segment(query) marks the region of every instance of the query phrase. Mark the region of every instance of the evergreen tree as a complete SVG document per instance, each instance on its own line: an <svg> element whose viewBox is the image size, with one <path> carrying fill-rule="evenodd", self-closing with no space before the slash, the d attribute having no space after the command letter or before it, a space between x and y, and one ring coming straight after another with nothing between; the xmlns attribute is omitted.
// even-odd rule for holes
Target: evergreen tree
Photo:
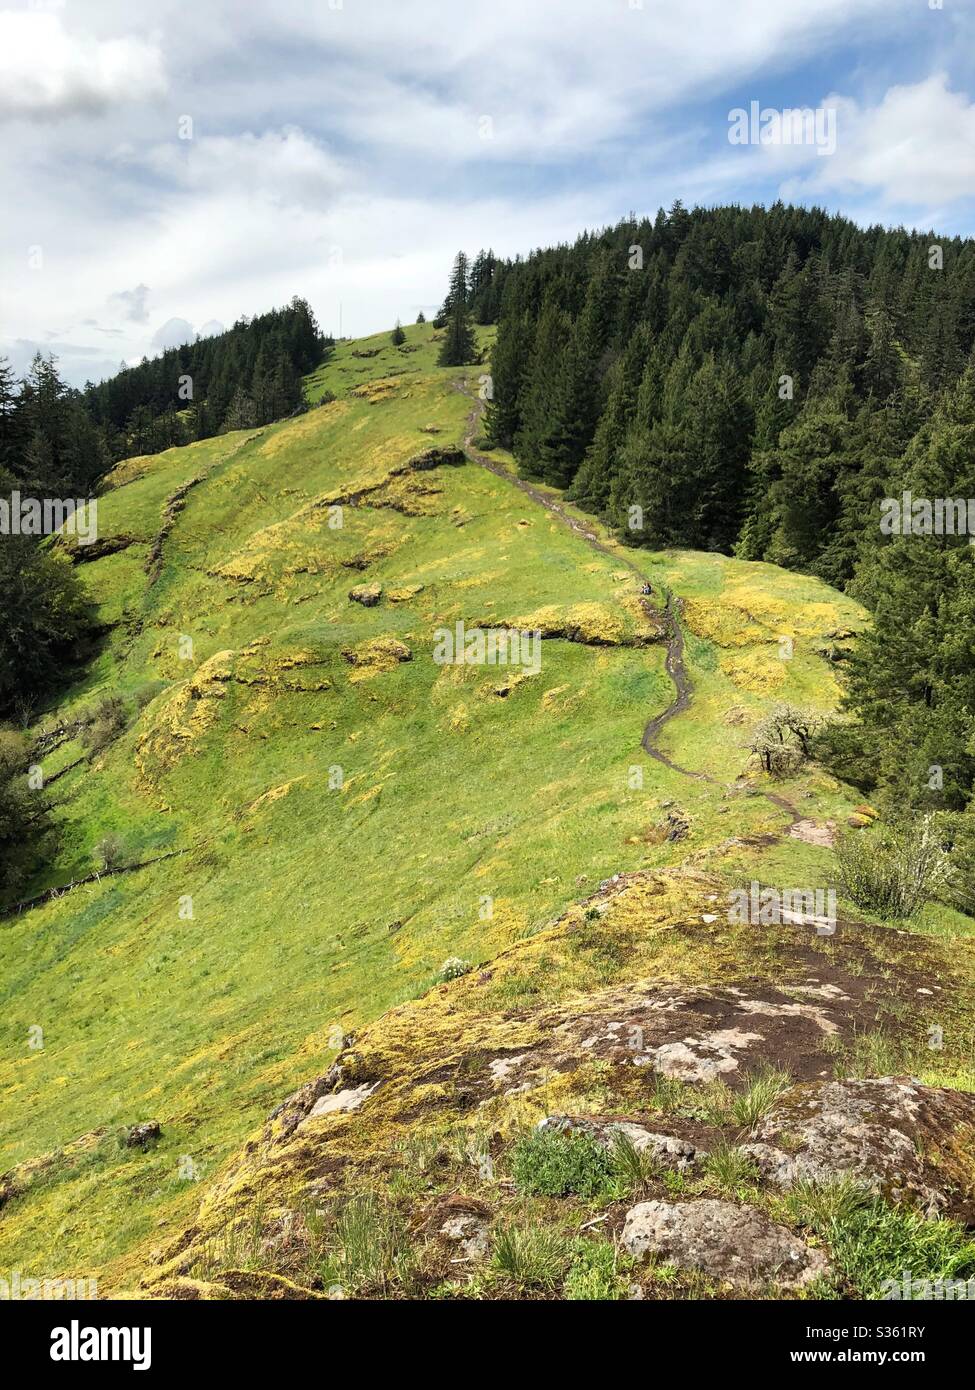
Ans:
<svg viewBox="0 0 975 1390"><path fill-rule="evenodd" d="M438 364L442 366L461 366L471 362L475 355L475 340L468 303L468 271L467 256L460 251L455 260L448 293L443 312L445 331L438 358Z"/></svg>
<svg viewBox="0 0 975 1390"><path fill-rule="evenodd" d="M42 700L63 678L65 665L75 656L91 625L91 614L85 594L68 555L29 536L0 535L0 607L5 619L0 625L0 720L18 716L22 705ZM15 480L9 475L0 478L0 495L9 496Z"/></svg>
<svg viewBox="0 0 975 1390"><path fill-rule="evenodd" d="M257 416L254 402L243 387L238 386L232 397L223 421L223 432L229 431L253 428L257 423Z"/></svg>

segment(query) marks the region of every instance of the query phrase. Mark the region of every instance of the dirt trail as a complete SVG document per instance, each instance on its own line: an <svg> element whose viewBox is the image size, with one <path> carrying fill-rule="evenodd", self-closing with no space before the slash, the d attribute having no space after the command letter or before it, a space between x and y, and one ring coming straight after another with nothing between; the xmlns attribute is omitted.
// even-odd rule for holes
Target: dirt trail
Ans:
<svg viewBox="0 0 975 1390"><path fill-rule="evenodd" d="M682 776L718 787L726 785L709 774L685 769L657 747L658 736L667 723L690 707L693 689L684 658L684 635L680 619L681 602L660 584L666 600L662 613L649 604L643 603L649 616L663 619L666 634L666 651L665 668L675 688L675 698L668 708L645 723L641 745L646 754ZM474 397L464 384L455 382L455 388L473 401L462 446L470 459L515 487L555 516L585 541L590 547L630 570L642 583L647 577L634 561L602 542L594 531L568 514L558 501L474 447L474 436L484 408L484 401ZM798 809L784 797L769 791L760 794L790 817L790 827L803 819Z"/></svg>

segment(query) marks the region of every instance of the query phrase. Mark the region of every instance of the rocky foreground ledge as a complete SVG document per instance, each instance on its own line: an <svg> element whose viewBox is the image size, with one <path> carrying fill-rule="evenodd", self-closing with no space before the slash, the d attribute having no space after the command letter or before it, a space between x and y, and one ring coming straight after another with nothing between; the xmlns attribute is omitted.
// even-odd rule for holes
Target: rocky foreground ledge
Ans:
<svg viewBox="0 0 975 1390"><path fill-rule="evenodd" d="M843 1221L893 1222L905 1240L945 1241L962 1272L975 1257L964 1230L975 1223L975 1094L930 1081L955 1065L949 1052L933 1056L926 1041L970 958L954 942L951 962L938 942L848 922L828 941L798 923L777 929L730 926L713 912L714 881L687 871L620 879L493 962L390 1012L344 1047L332 1065L277 1106L263 1128L205 1192L196 1223L150 1257L142 1297L559 1297L597 1257L612 1263L606 1297L876 1297L875 1283L858 1285L843 1247ZM410 1251L410 1274L356 1279L340 1239L344 1211L375 1199ZM564 1279L525 1274L526 1250L549 1238L566 1244ZM906 1064L901 1075L861 1075L868 1053L890 1056L896 1044Z"/></svg>

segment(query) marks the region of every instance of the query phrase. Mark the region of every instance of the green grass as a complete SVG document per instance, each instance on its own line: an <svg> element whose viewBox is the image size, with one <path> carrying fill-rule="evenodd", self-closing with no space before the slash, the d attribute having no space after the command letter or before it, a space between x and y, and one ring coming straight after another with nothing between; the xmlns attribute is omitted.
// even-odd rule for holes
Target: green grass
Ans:
<svg viewBox="0 0 975 1390"><path fill-rule="evenodd" d="M709 1152L703 1161L703 1171L710 1185L726 1197L742 1197L748 1190L756 1187L758 1180L758 1172L754 1159L741 1148L722 1142Z"/></svg>
<svg viewBox="0 0 975 1390"><path fill-rule="evenodd" d="M890 1293L891 1281L900 1282L906 1270L914 1282L975 1278L975 1244L957 1223L947 1220L930 1220L908 1207L893 1207L847 1178L828 1184L801 1182L781 1202L790 1218L828 1243L836 1274L848 1294L864 1299L879 1299Z"/></svg>
<svg viewBox="0 0 975 1390"><path fill-rule="evenodd" d="M627 1297L629 1286L628 1274L634 1262L610 1240L598 1239L579 1239L575 1245L575 1256L564 1281L563 1296L570 1301L618 1301Z"/></svg>
<svg viewBox="0 0 975 1390"><path fill-rule="evenodd" d="M705 554L625 552L690 601L688 655L696 695L690 712L665 730L664 745L685 766L709 771L721 785L690 781L640 752L642 724L673 699L660 648L544 640L541 671L498 695L499 671L433 663L434 630L460 621L503 626L545 609L581 609L630 639L639 621L623 601L638 585L613 555L601 555L505 481L472 464L389 481L391 471L422 451L462 440L471 403L454 385L482 369L438 369L432 327L407 328L407 353L378 337L346 344L307 383L309 401L337 398L291 421L120 464L98 506L102 534L129 537L128 548L82 567L108 637L88 672L41 727L120 695L128 727L55 785L62 848L36 890L87 876L106 837L118 837L123 863L160 862L77 888L51 903L0 923L0 1170L63 1147L80 1135L159 1118L163 1141L145 1155L97 1147L97 1161L69 1162L5 1209L0 1225L0 1266L98 1276L104 1289L132 1287L149 1251L193 1214L201 1193L184 1160L204 1183L287 1092L328 1067L341 1036L432 985L449 957L478 965L543 926L611 873L678 864L732 838L782 828L785 817L762 798L728 791L745 764L744 728L724 717L740 707L747 722L772 696L827 706L835 698L828 669L813 649L819 628L853 617L856 606L816 581ZM381 637L407 645L413 660L365 672L343 654ZM171 494L196 480L164 543L160 577L153 583L144 567ZM813 775L791 786L820 815L844 805L844 790ZM388 480L382 506L344 506L341 527L329 526L329 500ZM687 840L672 843L657 836L664 801L679 803L692 824ZM806 845L781 844L783 882L804 883ZM592 936L586 950L598 976L613 978L613 944ZM365 580L383 585L384 601L369 610L349 601L348 590ZM790 624L799 633L794 659L773 657L775 631ZM86 751L72 739L44 760L49 776Z"/></svg>
<svg viewBox="0 0 975 1390"><path fill-rule="evenodd" d="M349 1198L339 1210L325 1239L325 1253L319 1277L325 1287L346 1297L360 1295L382 1296L409 1284L417 1257L404 1223L398 1213L376 1194L368 1193Z"/></svg>
<svg viewBox="0 0 975 1390"><path fill-rule="evenodd" d="M774 1109L779 1098L792 1084L789 1075L777 1069L769 1068L750 1080L743 1092L732 1096L730 1103L730 1112L735 1121L746 1130L751 1130Z"/></svg>
<svg viewBox="0 0 975 1390"><path fill-rule="evenodd" d="M500 1228L496 1234L489 1267L494 1274L510 1282L519 1291L553 1292L558 1289L571 1267L572 1255L571 1243L563 1233L546 1227L528 1227L506 1226Z"/></svg>

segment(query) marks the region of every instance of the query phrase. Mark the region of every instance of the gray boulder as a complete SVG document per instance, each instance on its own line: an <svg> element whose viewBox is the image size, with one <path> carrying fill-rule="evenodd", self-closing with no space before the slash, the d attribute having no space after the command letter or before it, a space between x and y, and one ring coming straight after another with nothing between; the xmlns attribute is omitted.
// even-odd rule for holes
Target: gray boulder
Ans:
<svg viewBox="0 0 975 1390"><path fill-rule="evenodd" d="M652 1254L680 1269L698 1271L715 1279L749 1287L772 1284L784 1289L798 1289L829 1273L829 1263L823 1253L806 1245L800 1238L756 1208L727 1201L706 1199L677 1203L654 1201L639 1203L627 1213L621 1243L633 1256Z"/></svg>

